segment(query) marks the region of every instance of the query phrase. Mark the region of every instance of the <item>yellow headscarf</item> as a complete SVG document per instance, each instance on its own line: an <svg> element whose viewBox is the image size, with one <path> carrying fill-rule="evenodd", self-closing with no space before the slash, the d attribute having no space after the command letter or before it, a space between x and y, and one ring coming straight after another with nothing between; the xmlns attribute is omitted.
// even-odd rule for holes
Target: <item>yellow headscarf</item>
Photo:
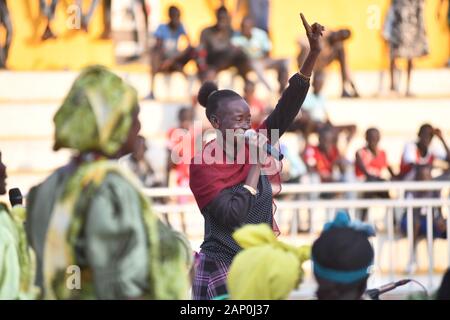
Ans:
<svg viewBox="0 0 450 320"><path fill-rule="evenodd" d="M132 119L133 112L138 105L136 90L112 72L101 66L93 66L85 69L76 80L66 98L54 117L55 129L55 150L62 148L69 148L81 151L99 151L107 155L114 155L121 147L126 140L132 124Z"/></svg>
<svg viewBox="0 0 450 320"><path fill-rule="evenodd" d="M234 232L233 237L244 250L239 253L234 259L229 270L227 284L230 298L237 300L244 299L259 300L278 300L287 298L290 292L298 286L301 281L303 276L302 263L310 258L310 246L295 247L279 241L277 239L270 227L266 224L260 224L256 225L247 225L240 229Z"/></svg>

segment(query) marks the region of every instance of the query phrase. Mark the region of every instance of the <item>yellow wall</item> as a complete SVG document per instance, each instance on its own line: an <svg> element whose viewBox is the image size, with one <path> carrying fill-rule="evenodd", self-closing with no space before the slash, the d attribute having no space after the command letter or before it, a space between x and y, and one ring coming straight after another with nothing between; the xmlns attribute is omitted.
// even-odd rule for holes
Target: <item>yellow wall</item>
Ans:
<svg viewBox="0 0 450 320"><path fill-rule="evenodd" d="M88 35L82 31L67 28L68 15L67 10L74 0L60 0L56 10L55 19L52 25L53 32L58 36L57 40L52 39L42 42L40 38L44 31L47 22L39 16L39 0L9 0L7 1L13 25L13 39L8 64L9 69L22 70L78 69L90 64L102 64L110 66L115 62L112 41L97 40L102 31L102 11L97 9L92 19L91 27ZM90 1L84 0L86 9Z"/></svg>
<svg viewBox="0 0 450 320"><path fill-rule="evenodd" d="M353 35L347 46L350 65L353 69L378 69L387 67L387 53L380 36L380 30L376 27L382 27L384 16L390 0L271 0L270 22L271 34L274 43L273 56L295 57L297 50L296 40L305 33L297 15L301 10L311 23L317 21L329 28L348 27L352 29ZM12 69L60 69L64 68L77 69L87 64L98 63L110 66L114 63L112 42L97 40L102 30L101 10L97 10L92 22L92 27L88 36L82 32L67 29L65 25L67 17L66 8L74 0L63 0L57 11L54 32L60 35L59 39L43 42L39 40L46 23L39 17L38 0L8 0L13 22L14 37L8 66ZM436 12L439 0L426 0L425 15L430 52L429 56L417 60L417 67L440 67L444 65L449 55L449 35L446 23L446 12L444 7L441 21L436 20ZM203 27L214 24L214 13L212 9L221 1L215 0L161 0L161 8L164 22L168 6L174 4L181 8L183 21L195 44ZM234 20L234 25L238 26L243 13L239 13ZM225 0L234 13L233 6L236 0ZM371 9L374 13L370 14Z"/></svg>

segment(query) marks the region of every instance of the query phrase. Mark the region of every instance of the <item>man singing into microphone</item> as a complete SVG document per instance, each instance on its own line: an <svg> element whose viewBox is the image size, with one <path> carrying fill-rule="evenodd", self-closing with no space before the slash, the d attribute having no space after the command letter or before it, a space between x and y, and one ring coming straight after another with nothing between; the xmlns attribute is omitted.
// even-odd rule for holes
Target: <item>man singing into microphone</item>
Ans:
<svg viewBox="0 0 450 320"><path fill-rule="evenodd" d="M226 140L227 132L246 131L251 127L251 117L248 105L240 95L230 90L219 90L214 83L206 82L200 89L198 99L201 105L206 108L206 115L218 135L217 139L206 145L202 153L193 158L190 168L190 187L205 220L205 235L199 256L193 288L193 298L200 300L208 299L227 294L226 281L228 270L233 258L241 248L232 238L232 234L235 229L245 224L268 223L276 233L277 228L273 218L273 206L272 199L275 192L268 175L262 172L264 163L260 161L251 164L247 161L241 164L237 159L237 154L233 153L234 161L229 161L228 149L221 146L237 143L235 138L231 142ZM310 26L302 14L301 16L310 44L310 52L301 70L291 77L288 88L284 91L275 109L263 123L259 129L266 129L271 137L271 130L278 130L278 137L284 133L298 113L309 88L309 78L321 49L320 38L324 29L320 24L316 23ZM227 164L207 161L205 151L209 149L224 154L227 159ZM279 182L279 175L274 173L273 178ZM257 142L251 140L251 145ZM225 140L225 144L219 142Z"/></svg>

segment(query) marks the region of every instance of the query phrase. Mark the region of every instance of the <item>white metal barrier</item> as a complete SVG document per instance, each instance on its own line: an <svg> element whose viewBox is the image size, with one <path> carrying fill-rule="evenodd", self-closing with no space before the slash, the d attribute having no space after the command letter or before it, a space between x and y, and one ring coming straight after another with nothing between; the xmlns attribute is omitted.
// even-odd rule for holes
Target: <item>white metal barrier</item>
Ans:
<svg viewBox="0 0 450 320"><path fill-rule="evenodd" d="M394 270L394 252L393 248L395 239L394 222L394 209L399 208L406 209L407 215L407 236L410 259L414 253L413 214L413 208L426 207L427 225L427 242L429 265L428 271L429 277L429 288L433 286L434 261L433 256L433 218L432 207L447 208L447 243L448 264L450 267L450 243L448 236L450 229L450 182L432 182L386 182L352 183L304 184L283 184L280 195L295 195L325 192L341 193L346 192L359 192L382 191L390 192L396 196L390 199L363 199L357 198L353 199L287 200L276 200L277 211L305 209L347 209L352 217L355 217L355 210L364 208L379 207L386 209L387 221L386 227L388 236L389 248L389 270L392 278ZM145 190L146 195L151 198L162 197L187 196L192 194L189 188L153 188ZM183 204L155 204L154 209L160 213L175 214L181 212L200 211L195 203ZM405 194L410 191L440 191L440 198L414 199L405 199ZM297 231L292 228L292 234Z"/></svg>

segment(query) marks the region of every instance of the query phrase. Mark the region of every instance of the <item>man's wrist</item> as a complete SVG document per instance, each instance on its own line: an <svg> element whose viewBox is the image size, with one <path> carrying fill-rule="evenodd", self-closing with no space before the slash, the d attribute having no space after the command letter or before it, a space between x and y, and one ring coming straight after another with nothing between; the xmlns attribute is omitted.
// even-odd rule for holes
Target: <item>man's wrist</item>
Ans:
<svg viewBox="0 0 450 320"><path fill-rule="evenodd" d="M246 184L242 186L244 187L244 188L248 190L251 194L255 196L257 194L257 190L251 186L250 186Z"/></svg>
<svg viewBox="0 0 450 320"><path fill-rule="evenodd" d="M312 55L318 56L321 52L321 49L319 48L311 48L309 54Z"/></svg>

